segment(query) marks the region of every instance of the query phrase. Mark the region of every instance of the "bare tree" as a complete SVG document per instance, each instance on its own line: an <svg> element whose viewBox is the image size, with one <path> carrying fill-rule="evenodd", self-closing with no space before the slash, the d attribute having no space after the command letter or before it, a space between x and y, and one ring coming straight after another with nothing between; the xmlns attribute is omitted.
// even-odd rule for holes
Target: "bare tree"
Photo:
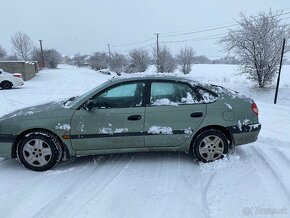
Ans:
<svg viewBox="0 0 290 218"><path fill-rule="evenodd" d="M89 59L88 62L91 68L97 70L105 69L109 67L109 55L108 57L107 53L103 52L98 52L94 53Z"/></svg>
<svg viewBox="0 0 290 218"><path fill-rule="evenodd" d="M157 71L161 73L167 72L172 73L176 68L176 62L171 53L169 49L165 44L164 46L160 46L159 51L158 53L156 48L155 50L154 48L153 53L154 61Z"/></svg>
<svg viewBox="0 0 290 218"><path fill-rule="evenodd" d="M53 49L48 49L44 50L43 51L44 55L44 59L45 65L47 68L57 68L58 65L61 61L62 57L60 53L57 50ZM41 51L39 49L35 48L34 49L31 54L33 60L37 60L39 64L40 62L41 64Z"/></svg>
<svg viewBox="0 0 290 218"><path fill-rule="evenodd" d="M252 16L248 17L243 14L240 15L240 20L238 21L239 27L236 29L228 31L230 32L220 41L228 52L233 51L240 58L241 64L241 73L247 74L249 79L255 81L260 88L262 88L271 83L277 74L281 51L283 38L287 40L287 47L286 51L289 51L289 47L288 42L290 34L289 27L286 25L281 24L280 14L273 14L270 10L268 13L264 12L260 13L256 16Z"/></svg>
<svg viewBox="0 0 290 218"><path fill-rule="evenodd" d="M139 49L134 49L130 51L129 56L129 64L127 67L126 72L134 73L135 72L145 72L148 67L150 63L150 59L149 52L146 50L141 48Z"/></svg>
<svg viewBox="0 0 290 218"><path fill-rule="evenodd" d="M33 43L29 36L26 34L21 32L17 32L12 36L11 37L11 42L13 51L15 52L18 57L24 60L29 60L31 53L33 49L34 48Z"/></svg>
<svg viewBox="0 0 290 218"><path fill-rule="evenodd" d="M124 71L124 69L128 62L127 58L123 55L118 53L113 53L110 55L109 62L109 66L110 70L116 72L116 73L120 73L120 72Z"/></svg>
<svg viewBox="0 0 290 218"><path fill-rule="evenodd" d="M177 56L178 65L179 64L181 69L180 70L185 74L186 74L190 73L191 69L191 65L193 64L194 60L194 55L195 53L192 47L184 47L186 48L181 48Z"/></svg>
<svg viewBox="0 0 290 218"><path fill-rule="evenodd" d="M6 55L7 54L5 49L0 46L0 59L3 59Z"/></svg>

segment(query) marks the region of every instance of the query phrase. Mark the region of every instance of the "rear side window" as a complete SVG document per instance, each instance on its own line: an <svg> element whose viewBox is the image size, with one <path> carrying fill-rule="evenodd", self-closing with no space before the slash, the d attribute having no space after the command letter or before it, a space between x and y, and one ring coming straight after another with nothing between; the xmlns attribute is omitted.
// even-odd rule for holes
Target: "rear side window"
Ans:
<svg viewBox="0 0 290 218"><path fill-rule="evenodd" d="M202 103L211 103L217 100L218 99L218 95L213 92L210 91L201 87L196 87L196 88L198 91L202 98Z"/></svg>
<svg viewBox="0 0 290 218"><path fill-rule="evenodd" d="M193 90L189 85L184 83L168 82L152 82L151 86L150 101L150 105L172 105L191 104L198 103L198 98L196 94Z"/></svg>

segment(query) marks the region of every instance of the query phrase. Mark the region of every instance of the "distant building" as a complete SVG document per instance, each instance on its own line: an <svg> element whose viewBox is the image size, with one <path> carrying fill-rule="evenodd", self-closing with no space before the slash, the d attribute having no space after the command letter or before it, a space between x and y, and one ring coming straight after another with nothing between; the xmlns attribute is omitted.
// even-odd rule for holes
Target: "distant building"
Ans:
<svg viewBox="0 0 290 218"><path fill-rule="evenodd" d="M37 62L23 61L0 61L0 68L9 73L21 73L24 81L26 81L32 79L36 74L39 71Z"/></svg>

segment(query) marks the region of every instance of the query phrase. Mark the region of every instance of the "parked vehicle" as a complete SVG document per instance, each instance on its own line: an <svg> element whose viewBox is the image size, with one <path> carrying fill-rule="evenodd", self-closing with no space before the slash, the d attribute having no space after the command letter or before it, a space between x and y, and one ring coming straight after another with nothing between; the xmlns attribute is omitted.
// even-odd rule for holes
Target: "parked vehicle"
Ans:
<svg viewBox="0 0 290 218"><path fill-rule="evenodd" d="M18 73L15 73L11 74L7 72L3 71L5 70L0 69L0 88L5 89L11 89L13 87L21 86L25 83L24 82L22 78L22 74Z"/></svg>
<svg viewBox="0 0 290 218"><path fill-rule="evenodd" d="M50 169L57 164L60 160L75 156L128 152L165 151L181 151L190 153L200 161L209 162L222 158L235 146L256 141L261 128L258 118L258 109L253 100L233 91L228 90L222 87L208 84L201 84L184 77L162 76L140 76L132 78L122 77L115 78L108 81L81 96L72 98L61 102L55 102L19 110L0 118L0 156L16 158L27 168L37 171L44 171Z"/></svg>

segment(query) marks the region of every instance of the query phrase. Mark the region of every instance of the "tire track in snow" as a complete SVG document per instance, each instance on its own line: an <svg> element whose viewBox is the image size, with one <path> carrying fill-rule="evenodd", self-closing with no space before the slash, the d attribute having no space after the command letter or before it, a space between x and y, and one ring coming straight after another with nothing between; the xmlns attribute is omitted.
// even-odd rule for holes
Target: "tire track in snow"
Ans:
<svg viewBox="0 0 290 218"><path fill-rule="evenodd" d="M61 186L64 182L64 185L68 185L67 182L70 177L68 175L65 179L61 179L61 182L57 182L54 186L55 181L60 179L56 174L55 176L55 171L51 171L41 172L43 173L35 172L28 172L32 176L27 178L23 179L23 184L17 188L17 192L13 193L13 191L9 197L9 201L5 205L5 207L1 207L1 211L9 217L17 217L17 211L21 211L25 210L30 207L31 202L34 202L35 197L40 200L37 208L40 210L45 207L46 202L51 202L52 198L54 201L57 197L61 198L61 191L55 198L55 193L58 191L54 188L64 188L66 191L65 186ZM38 212L38 210L32 210L28 212L29 217L33 217L34 214ZM77 177L77 181L74 181L73 184L79 182L85 181L85 179L81 177ZM84 174L90 176L95 169L91 170L87 170ZM54 187L50 192L44 191L48 187ZM27 190L27 186L33 187L33 191L31 190ZM83 166L85 167L80 167L81 170L87 166ZM69 183L69 187L74 186ZM14 210L10 211L12 207ZM45 201L42 200L45 198ZM17 201L17 204L14 202Z"/></svg>
<svg viewBox="0 0 290 218"><path fill-rule="evenodd" d="M92 163L90 162L86 164L85 165L85 166L80 168L80 170L87 168L85 172L81 172L81 174L73 182L69 184L65 183L64 185L64 189L56 196L50 199L43 206L33 217L37 218L40 217L49 217L58 212L58 210L62 204L68 197L73 196L78 196L82 191L81 189L88 184L92 183L91 182L91 178L95 176L96 176L96 172L98 172L107 163L111 161L112 161L113 157L111 156L107 156L109 157L105 159L98 163L98 165L92 167ZM76 157L74 162L78 165L80 164ZM89 159L87 158L83 158L85 159L80 162L85 162ZM95 158L94 160L94 165L95 163ZM66 197L64 200L64 196ZM91 157L88 158L91 159ZM72 165L71 162L70 165Z"/></svg>
<svg viewBox="0 0 290 218"><path fill-rule="evenodd" d="M132 160L134 156L132 154L130 159L129 157L129 160L124 160L125 162L126 163L122 165L121 168L115 170L115 174L114 174L107 179L103 185L101 185L100 189L94 192L93 193L77 210L71 217L73 218L74 217L86 206L109 185L115 178L121 174L121 173ZM124 154L120 157L125 157L125 159L127 155L125 154L124 156ZM112 163L115 164L117 163Z"/></svg>
<svg viewBox="0 0 290 218"><path fill-rule="evenodd" d="M281 161L282 162L284 163L284 166L288 166L289 168L290 164L290 160L284 153L279 150L275 148L270 149L273 151L274 151Z"/></svg>
<svg viewBox="0 0 290 218"><path fill-rule="evenodd" d="M247 152L246 152L248 157L256 169L258 174L261 178L262 183L266 186L266 190L273 196L277 195L277 191L278 191L278 195L282 197L279 198L284 202L282 203L289 202L290 200L290 193L286 186L281 182L281 177L277 173L273 167L274 164L266 157L265 153L260 150L256 150L258 149L254 147L249 147L247 148L251 151ZM274 191L273 187L277 187Z"/></svg>
<svg viewBox="0 0 290 218"><path fill-rule="evenodd" d="M57 196L49 200L33 217L37 218L40 217L57 217L59 212L63 213L68 214L67 217L72 217L83 207L89 202L89 200L94 198L98 193L102 192L105 187L121 172L129 161L126 155L112 155L100 163L98 162L96 166L86 174L88 176L80 175L79 179L78 179L68 186ZM82 206L78 208L78 207L70 207L70 205L75 205L76 206L81 204ZM89 165L90 169L91 169L90 164ZM98 191L93 191L96 189ZM75 210L71 209L75 208ZM66 209L66 211L62 210ZM125 164L122 163L125 162Z"/></svg>

